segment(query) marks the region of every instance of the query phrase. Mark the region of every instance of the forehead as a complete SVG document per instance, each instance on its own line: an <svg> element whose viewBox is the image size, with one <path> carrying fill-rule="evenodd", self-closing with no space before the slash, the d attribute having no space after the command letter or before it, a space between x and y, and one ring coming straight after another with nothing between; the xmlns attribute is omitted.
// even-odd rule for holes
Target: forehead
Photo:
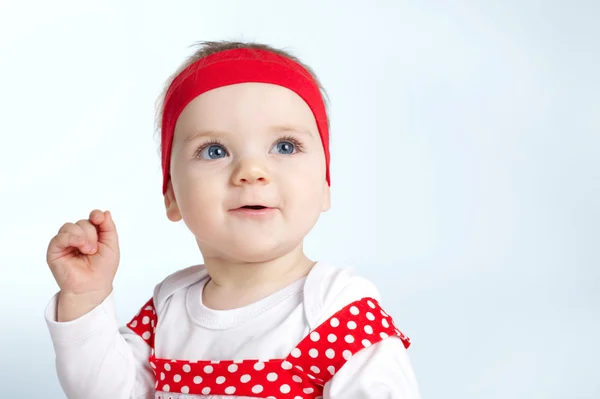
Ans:
<svg viewBox="0 0 600 399"><path fill-rule="evenodd" d="M240 129L248 130L277 125L290 125L317 133L317 126L312 112L304 100L293 91L281 86L264 83L242 83L222 87L205 92L190 102L182 112L177 122L176 131L187 135L199 129L219 129L236 131Z"/></svg>

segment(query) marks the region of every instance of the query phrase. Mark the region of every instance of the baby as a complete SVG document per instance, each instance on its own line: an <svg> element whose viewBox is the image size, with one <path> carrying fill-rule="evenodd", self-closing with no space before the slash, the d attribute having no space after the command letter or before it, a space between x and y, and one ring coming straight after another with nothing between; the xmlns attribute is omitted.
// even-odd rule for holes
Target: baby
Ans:
<svg viewBox="0 0 600 399"><path fill-rule="evenodd" d="M113 282L119 263L119 244L116 226L109 211L93 210L87 219L63 225L48 247L47 262L60 289L47 306L45 317L54 346L58 377L66 396L72 399L191 399L195 398L362 399L417 399L419 392L407 352L410 342L380 305L378 290L371 282L342 268L309 259L303 251L303 241L322 213L330 208L329 122L321 85L312 70L292 55L265 45L233 42L204 42L197 51L168 81L159 114L163 176L162 192L167 216L173 222L183 221L195 238L204 264L187 267L170 275L156 285L147 302L125 326L118 323L113 300Z"/></svg>

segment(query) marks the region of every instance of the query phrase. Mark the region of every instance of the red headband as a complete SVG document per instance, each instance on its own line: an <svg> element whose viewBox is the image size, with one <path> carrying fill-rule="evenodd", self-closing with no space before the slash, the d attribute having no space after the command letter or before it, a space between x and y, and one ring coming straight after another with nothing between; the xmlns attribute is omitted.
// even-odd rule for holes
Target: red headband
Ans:
<svg viewBox="0 0 600 399"><path fill-rule="evenodd" d="M198 60L186 68L174 79L165 96L162 124L162 140L163 195L165 194L170 174L170 161L172 142L176 123L179 116L188 103L198 96L207 91L224 86L247 82L269 83L285 87L297 93L309 106L315 118L325 153L327 182L330 183L329 162L329 136L326 109L318 86L311 74L302 66L286 57L269 51L254 49L241 48L219 52Z"/></svg>

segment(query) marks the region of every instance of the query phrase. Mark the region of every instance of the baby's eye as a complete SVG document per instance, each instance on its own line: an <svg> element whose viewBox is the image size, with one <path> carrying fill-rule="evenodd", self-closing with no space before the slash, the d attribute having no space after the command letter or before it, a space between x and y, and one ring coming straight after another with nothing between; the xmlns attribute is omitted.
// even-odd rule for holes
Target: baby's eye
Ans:
<svg viewBox="0 0 600 399"><path fill-rule="evenodd" d="M227 156L227 151L222 145L218 144L212 144L207 146L199 152L198 157L202 159L216 159L221 158Z"/></svg>
<svg viewBox="0 0 600 399"><path fill-rule="evenodd" d="M274 147L273 148L276 152L277 153L286 155L288 154L292 154L296 152L296 148L295 144L290 141L281 141L277 143L276 143Z"/></svg>

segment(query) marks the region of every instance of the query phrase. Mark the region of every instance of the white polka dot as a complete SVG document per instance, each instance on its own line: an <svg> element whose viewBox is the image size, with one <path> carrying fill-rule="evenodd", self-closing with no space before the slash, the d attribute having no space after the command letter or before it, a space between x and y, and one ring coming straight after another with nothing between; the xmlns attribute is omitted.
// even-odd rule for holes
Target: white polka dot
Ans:
<svg viewBox="0 0 600 399"><path fill-rule="evenodd" d="M129 325L133 328L135 328L137 325L137 320L135 320Z"/></svg>
<svg viewBox="0 0 600 399"><path fill-rule="evenodd" d="M170 390L170 386L167 384L164 385L162 390L166 392L169 392Z"/></svg>
<svg viewBox="0 0 600 399"><path fill-rule="evenodd" d="M206 388L203 388L201 392L202 392L202 394L206 395L210 393L210 388L208 387L204 387Z"/></svg>
<svg viewBox="0 0 600 399"><path fill-rule="evenodd" d="M213 372L213 367L209 365L208 365L206 366L205 366L203 370L204 370L205 373L210 374Z"/></svg>
<svg viewBox="0 0 600 399"><path fill-rule="evenodd" d="M186 373L191 371L191 366L189 364L185 364L182 369L183 369L184 373L185 371Z"/></svg>
<svg viewBox="0 0 600 399"><path fill-rule="evenodd" d="M333 366L329 366L327 369L330 374L333 375L335 374L335 367Z"/></svg>
<svg viewBox="0 0 600 399"><path fill-rule="evenodd" d="M156 365L152 362L150 362L152 368L155 369L156 369Z"/></svg>
<svg viewBox="0 0 600 399"><path fill-rule="evenodd" d="M303 371L303 368L301 366L297 365L298 366L294 366L295 368L301 371Z"/></svg>
<svg viewBox="0 0 600 399"><path fill-rule="evenodd" d="M345 341L348 343L353 343L354 341L354 337L351 335L346 335L345 337Z"/></svg>
<svg viewBox="0 0 600 399"><path fill-rule="evenodd" d="M292 368L292 364L288 361L283 361L282 364L282 368L285 370L290 370Z"/></svg>
<svg viewBox="0 0 600 399"><path fill-rule="evenodd" d="M314 380L316 377L311 374L307 374L307 375L309 378Z"/></svg>
<svg viewBox="0 0 600 399"><path fill-rule="evenodd" d="M345 360L346 360L350 359L352 355L351 351L347 350L344 350L343 352L343 356Z"/></svg>
<svg viewBox="0 0 600 399"><path fill-rule="evenodd" d="M155 323L153 319L151 321L151 325L154 329L155 326Z"/></svg>
<svg viewBox="0 0 600 399"><path fill-rule="evenodd" d="M372 321L375 320L375 316L370 312L367 312L366 316L368 320Z"/></svg>
<svg viewBox="0 0 600 399"><path fill-rule="evenodd" d="M330 325L335 328L339 326L339 320L335 317L333 317L330 321Z"/></svg>
<svg viewBox="0 0 600 399"><path fill-rule="evenodd" d="M388 338L390 336L384 332L381 332L380 335L381 338L384 339Z"/></svg>
<svg viewBox="0 0 600 399"><path fill-rule="evenodd" d="M147 306L143 309L148 311L149 310L153 310L153 307L149 305Z"/></svg>
<svg viewBox="0 0 600 399"><path fill-rule="evenodd" d="M195 376L193 379L193 381L195 384L199 384L201 383L203 379L199 376Z"/></svg>
<svg viewBox="0 0 600 399"><path fill-rule="evenodd" d="M161 372L160 375L160 379L163 380L165 379L165 375L164 372Z"/></svg>
<svg viewBox="0 0 600 399"><path fill-rule="evenodd" d="M284 384L280 387L280 391L285 394L289 393L291 390L290 386L286 384Z"/></svg>
<svg viewBox="0 0 600 399"><path fill-rule="evenodd" d="M389 324L387 320L385 319L383 319L382 322L383 327L388 328L389 328Z"/></svg>
<svg viewBox="0 0 600 399"><path fill-rule="evenodd" d="M350 309L350 313L353 315L357 315L359 314L359 310L356 306L352 306Z"/></svg>
<svg viewBox="0 0 600 399"><path fill-rule="evenodd" d="M181 376L179 374L175 374L173 378L174 382L180 382L181 380Z"/></svg>
<svg viewBox="0 0 600 399"><path fill-rule="evenodd" d="M369 340L365 339L362 340L362 344L364 347L368 347L372 344L371 343Z"/></svg>
<svg viewBox="0 0 600 399"><path fill-rule="evenodd" d="M218 364L221 362L218 360L213 360L212 359L211 364Z"/></svg>
<svg viewBox="0 0 600 399"><path fill-rule="evenodd" d="M225 393L230 395L234 393L235 393L236 390L235 387L231 386L225 389Z"/></svg>
<svg viewBox="0 0 600 399"><path fill-rule="evenodd" d="M242 383L246 383L250 381L251 377L250 375L246 374L244 374L240 379L240 380Z"/></svg>
<svg viewBox="0 0 600 399"><path fill-rule="evenodd" d="M313 348L309 350L309 356L313 358L316 358L318 355L318 350Z"/></svg>
<svg viewBox="0 0 600 399"><path fill-rule="evenodd" d="M291 353L292 356L296 358L299 358L301 356L301 352L299 348L294 348Z"/></svg>
<svg viewBox="0 0 600 399"><path fill-rule="evenodd" d="M374 333L373 332L373 328L370 325L366 325L364 328L365 333L370 334Z"/></svg>
<svg viewBox="0 0 600 399"><path fill-rule="evenodd" d="M294 375L292 378L294 382L299 383L301 383L302 382L302 378L300 376Z"/></svg>
<svg viewBox="0 0 600 399"><path fill-rule="evenodd" d="M373 309L375 309L375 304L370 300L367 301L367 302L370 308L371 307Z"/></svg>
<svg viewBox="0 0 600 399"><path fill-rule="evenodd" d="M167 371L170 371L171 369L171 367L169 363L167 363L164 365L164 369Z"/></svg>
<svg viewBox="0 0 600 399"><path fill-rule="evenodd" d="M255 362L254 368L255 370L260 371L260 370L264 369L265 365L263 362L257 362L256 364Z"/></svg>
<svg viewBox="0 0 600 399"><path fill-rule="evenodd" d="M158 387L158 381L156 381L154 386L156 390Z"/></svg>
<svg viewBox="0 0 600 399"><path fill-rule="evenodd" d="M333 334L329 334L328 337L328 341L332 343L336 341L337 340L337 336Z"/></svg>
<svg viewBox="0 0 600 399"><path fill-rule="evenodd" d="M225 381L226 380L225 377L221 376L220 376L216 378L216 383L219 384L223 384Z"/></svg>
<svg viewBox="0 0 600 399"><path fill-rule="evenodd" d="M310 370L316 374L319 374L320 373L320 369L316 366L312 366L311 365Z"/></svg>
<svg viewBox="0 0 600 399"><path fill-rule="evenodd" d="M314 391L314 389L312 388L304 388L303 391L304 393L309 394L313 393Z"/></svg>
<svg viewBox="0 0 600 399"><path fill-rule="evenodd" d="M310 339L314 342L315 342L319 341L320 337L319 333L315 331L310 334Z"/></svg>
<svg viewBox="0 0 600 399"><path fill-rule="evenodd" d="M148 316L144 316L142 319L142 324L146 324L145 325L149 323L150 322L150 318Z"/></svg>
<svg viewBox="0 0 600 399"><path fill-rule="evenodd" d="M235 364L230 364L228 367L228 371L232 373L236 372L238 370L238 366Z"/></svg>
<svg viewBox="0 0 600 399"><path fill-rule="evenodd" d="M356 329L357 325L354 321L350 321L347 323L347 327L351 330L352 330Z"/></svg>
<svg viewBox="0 0 600 399"><path fill-rule="evenodd" d="M181 392L185 394L188 394L189 392L189 387L185 386L184 385L181 389Z"/></svg>
<svg viewBox="0 0 600 399"><path fill-rule="evenodd" d="M267 375L267 380L272 382L277 380L278 376L276 373L272 372Z"/></svg>
<svg viewBox="0 0 600 399"><path fill-rule="evenodd" d="M256 385L252 387L252 392L255 393L259 393L263 391L263 387L260 385Z"/></svg>
<svg viewBox="0 0 600 399"><path fill-rule="evenodd" d="M335 352L334 350L330 348L331 349L327 349L326 354L326 356L330 359L331 359L335 356Z"/></svg>
<svg viewBox="0 0 600 399"><path fill-rule="evenodd" d="M151 337L151 333L148 331L147 331L143 333L142 336L143 339L147 340Z"/></svg>
<svg viewBox="0 0 600 399"><path fill-rule="evenodd" d="M384 317L388 317L388 314L382 310L381 311L381 315Z"/></svg>

